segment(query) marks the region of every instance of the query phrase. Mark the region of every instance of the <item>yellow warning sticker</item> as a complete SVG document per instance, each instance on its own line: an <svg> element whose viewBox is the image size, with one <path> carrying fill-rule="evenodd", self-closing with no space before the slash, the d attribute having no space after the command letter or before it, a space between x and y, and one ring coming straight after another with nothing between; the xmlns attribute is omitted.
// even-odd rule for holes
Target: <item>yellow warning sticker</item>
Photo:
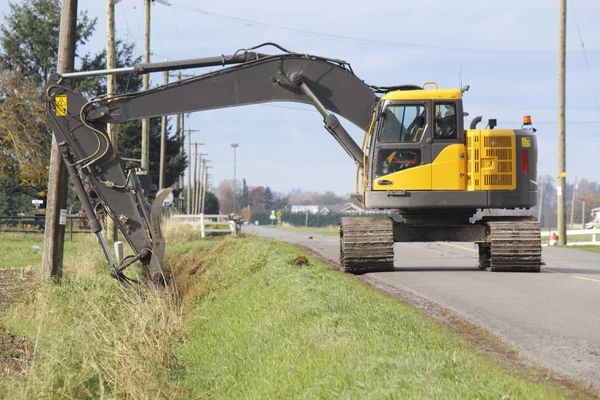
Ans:
<svg viewBox="0 0 600 400"><path fill-rule="evenodd" d="M523 137L522 140L522 146L523 148L527 148L531 147L531 138L529 137Z"/></svg>
<svg viewBox="0 0 600 400"><path fill-rule="evenodd" d="M66 94L62 94L60 95L56 95L55 97L56 109L56 116L66 116L68 107L67 102L67 96Z"/></svg>
<svg viewBox="0 0 600 400"><path fill-rule="evenodd" d="M567 177L567 173L565 172L559 172L558 174L558 178L565 178Z"/></svg>

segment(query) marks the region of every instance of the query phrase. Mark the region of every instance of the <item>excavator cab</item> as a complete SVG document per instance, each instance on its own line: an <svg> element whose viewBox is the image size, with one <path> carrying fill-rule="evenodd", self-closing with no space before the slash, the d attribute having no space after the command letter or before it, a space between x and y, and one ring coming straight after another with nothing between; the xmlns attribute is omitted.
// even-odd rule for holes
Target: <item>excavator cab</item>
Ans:
<svg viewBox="0 0 600 400"><path fill-rule="evenodd" d="M464 156L465 139L462 121L457 116L462 114L462 92L457 89L438 89L436 84L435 89L423 89L401 90L388 93L381 97L371 138L370 155L371 164L368 173L374 191L405 190L435 190L440 187L449 190L466 190L466 160ZM444 169L444 176L440 177L438 171Z"/></svg>

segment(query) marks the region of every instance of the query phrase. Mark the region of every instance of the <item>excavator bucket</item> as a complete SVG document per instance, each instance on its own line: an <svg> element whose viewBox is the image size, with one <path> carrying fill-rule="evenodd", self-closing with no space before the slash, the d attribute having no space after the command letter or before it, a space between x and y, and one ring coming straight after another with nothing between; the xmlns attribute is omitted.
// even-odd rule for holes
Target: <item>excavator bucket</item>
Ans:
<svg viewBox="0 0 600 400"><path fill-rule="evenodd" d="M164 283L164 278L162 271L163 262L166 245L162 232L161 227L162 218L164 213L163 204L164 201L173 190L172 188L168 188L160 193L153 202L150 213L150 230L152 238L152 252L148 268L149 275L154 282L159 283Z"/></svg>

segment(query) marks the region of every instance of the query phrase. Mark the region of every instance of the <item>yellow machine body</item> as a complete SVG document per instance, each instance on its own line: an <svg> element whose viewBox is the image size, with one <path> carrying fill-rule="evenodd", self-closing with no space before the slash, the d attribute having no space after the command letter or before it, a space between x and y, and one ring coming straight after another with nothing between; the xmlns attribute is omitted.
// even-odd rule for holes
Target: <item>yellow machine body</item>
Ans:
<svg viewBox="0 0 600 400"><path fill-rule="evenodd" d="M381 176L373 180L371 188L376 191L471 191L516 190L516 136L514 130L500 129L487 129L485 130L465 130L461 143L452 142L443 147L431 162ZM434 85L436 89L393 91L382 96L381 101L399 101L406 102L433 101L434 104L452 102L461 106L456 109L462 109L462 92L458 89L438 89L435 83L427 82ZM433 142L443 146L443 141L433 137ZM398 143L398 148L408 147L406 143ZM421 147L425 148L427 142L423 141Z"/></svg>

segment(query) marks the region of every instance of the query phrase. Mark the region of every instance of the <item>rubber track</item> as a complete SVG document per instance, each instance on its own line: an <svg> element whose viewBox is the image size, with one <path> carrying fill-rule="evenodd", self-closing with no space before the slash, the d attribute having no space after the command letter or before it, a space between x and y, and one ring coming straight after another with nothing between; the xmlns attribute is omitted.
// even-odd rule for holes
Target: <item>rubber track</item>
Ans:
<svg viewBox="0 0 600 400"><path fill-rule="evenodd" d="M381 217L365 217L351 218L345 217L341 219L340 234L340 269L345 272L356 274L370 272L394 270L394 251L393 222L391 218Z"/></svg>
<svg viewBox="0 0 600 400"><path fill-rule="evenodd" d="M489 246L489 250L485 255L480 246L480 262L484 268L494 271L517 272L539 272L542 264L541 257L542 252L541 245L540 229L538 221L532 218L513 219L508 220L486 221L485 222L489 229L488 239L485 244L480 245Z"/></svg>

